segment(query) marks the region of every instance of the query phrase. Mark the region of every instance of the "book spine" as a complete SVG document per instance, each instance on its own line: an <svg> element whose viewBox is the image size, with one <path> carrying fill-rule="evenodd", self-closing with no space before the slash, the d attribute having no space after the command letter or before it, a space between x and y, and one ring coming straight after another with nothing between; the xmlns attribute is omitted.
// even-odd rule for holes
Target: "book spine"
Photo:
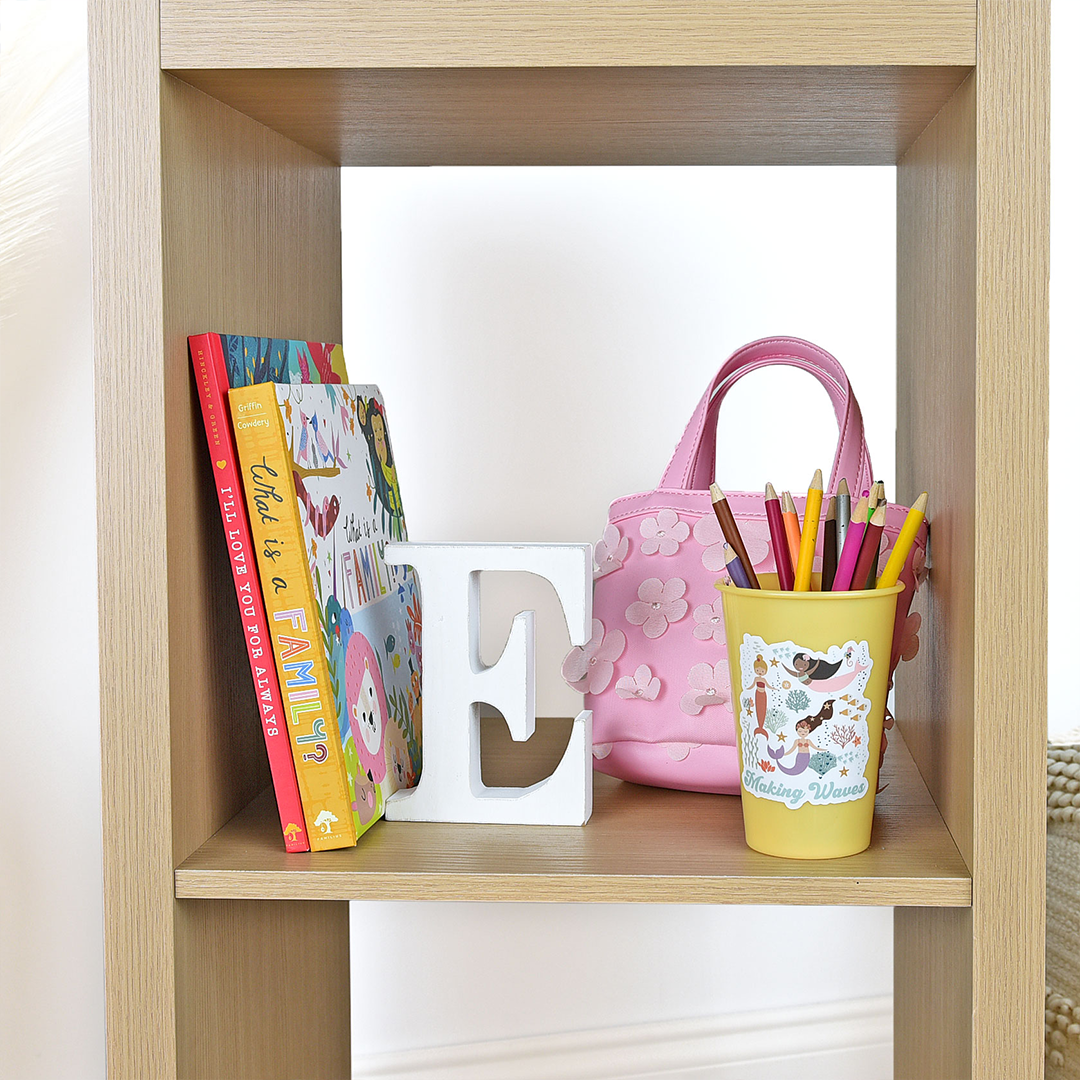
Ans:
<svg viewBox="0 0 1080 1080"><path fill-rule="evenodd" d="M309 841L285 722L283 705L270 647L270 634L258 581L250 528L243 500L236 453L226 399L229 386L220 336L208 333L188 339L231 568L244 635L286 850L292 852L309 851Z"/></svg>
<svg viewBox="0 0 1080 1080"><path fill-rule="evenodd" d="M269 615L271 639L312 851L351 846L356 843L350 790L327 661L294 484L292 461L278 404L276 384L267 383L229 390L229 402L264 601Z"/></svg>

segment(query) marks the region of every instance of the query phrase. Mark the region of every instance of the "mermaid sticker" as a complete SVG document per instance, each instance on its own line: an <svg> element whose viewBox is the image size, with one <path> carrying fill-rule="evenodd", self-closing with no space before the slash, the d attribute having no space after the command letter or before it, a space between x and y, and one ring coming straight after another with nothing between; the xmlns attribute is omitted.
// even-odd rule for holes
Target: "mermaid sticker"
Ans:
<svg viewBox="0 0 1080 1080"><path fill-rule="evenodd" d="M776 762L776 767L785 774L793 776L801 774L810 766L812 750L820 754L828 753L827 748L818 746L811 740L810 735L827 720L831 718L834 701L829 698L816 715L799 719L795 725L795 738L791 746L786 749L782 745L776 749L768 746L768 753ZM784 758L793 753L797 754L793 765L788 766L783 763Z"/></svg>
<svg viewBox="0 0 1080 1080"><path fill-rule="evenodd" d="M873 665L866 642L850 641L822 652L809 649L790 641L771 643L745 633L740 651L739 733L743 766L742 784L749 793L796 808L808 802L818 806L860 799L870 790L866 774L870 744L868 720L871 702L864 695Z"/></svg>
<svg viewBox="0 0 1080 1080"><path fill-rule="evenodd" d="M804 685L819 691L830 692L842 690L849 686L859 674L869 668L853 660L853 649L849 647L841 658L834 662L830 662L805 651L796 652L791 659L792 667L783 665L785 671Z"/></svg>
<svg viewBox="0 0 1080 1080"><path fill-rule="evenodd" d="M780 693L781 687L773 685L767 681L766 676L769 670L769 666L759 652L753 664L754 680L753 684L754 694L754 711L757 721L757 726L754 731L754 735L761 734L768 737L768 733L764 725L768 708L768 689Z"/></svg>

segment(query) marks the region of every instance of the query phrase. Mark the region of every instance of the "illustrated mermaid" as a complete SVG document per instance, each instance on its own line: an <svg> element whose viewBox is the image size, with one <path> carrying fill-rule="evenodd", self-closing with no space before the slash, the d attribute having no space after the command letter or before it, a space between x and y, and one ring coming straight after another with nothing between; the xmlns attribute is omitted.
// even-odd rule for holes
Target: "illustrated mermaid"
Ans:
<svg viewBox="0 0 1080 1080"><path fill-rule="evenodd" d="M763 724L767 713L768 700L767 689L779 691L780 687L774 687L766 681L765 677L768 672L768 665L764 660L762 654L758 653L753 666L755 677L753 685L754 693L754 704L757 726L754 730L753 735L764 734L768 739L768 733Z"/></svg>
<svg viewBox="0 0 1080 1080"><path fill-rule="evenodd" d="M796 738L792 746L786 749L768 747L768 753L776 762L778 769L788 775L799 775L809 767L812 751L821 752L825 748L817 747L810 738L811 733L832 716L834 700L828 698L815 716L801 718L795 725ZM782 760L792 753L796 754L794 765L786 766Z"/></svg>
<svg viewBox="0 0 1080 1080"><path fill-rule="evenodd" d="M850 647L842 659L835 662L830 662L803 652L795 653L792 659L793 669L783 665L785 671L805 686L820 692L831 692L844 689L851 684L860 673L868 669L868 666L856 661L851 669L837 675L841 667L852 660L852 652Z"/></svg>

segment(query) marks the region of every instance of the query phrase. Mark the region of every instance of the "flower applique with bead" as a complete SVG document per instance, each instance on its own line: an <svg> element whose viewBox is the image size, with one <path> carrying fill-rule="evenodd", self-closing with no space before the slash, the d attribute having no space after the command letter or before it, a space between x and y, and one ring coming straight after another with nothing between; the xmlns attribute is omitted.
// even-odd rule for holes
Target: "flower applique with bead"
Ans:
<svg viewBox="0 0 1080 1080"><path fill-rule="evenodd" d="M616 692L619 697L626 699L636 699L648 701L655 701L659 694L661 687L660 679L654 676L648 665L642 664L636 670L633 676L625 676L619 679L616 684Z"/></svg>
<svg viewBox="0 0 1080 1080"><path fill-rule="evenodd" d="M603 538L594 545L594 559L596 566L593 575L595 579L606 575L622 568L629 549L629 538L623 536L617 526L613 524L608 524L604 531Z"/></svg>
<svg viewBox="0 0 1080 1080"><path fill-rule="evenodd" d="M686 523L679 520L677 513L670 509L662 509L653 517L647 517L641 521L639 529L642 539L641 548L642 554L670 556L676 554L681 543L689 537L690 529Z"/></svg>
<svg viewBox="0 0 1080 1080"><path fill-rule="evenodd" d="M693 528L694 539L703 547L702 562L704 568L712 572L718 572L724 569L724 549L725 537L714 513L701 516ZM767 522L749 521L751 522L739 522L739 530L752 565L756 567L763 563L769 558L771 550Z"/></svg>
<svg viewBox="0 0 1080 1080"><path fill-rule="evenodd" d="M695 716L708 707L723 704L730 701L730 678L726 659L714 665L703 663L694 665L690 670L687 677L690 688L683 696L680 703L681 710L688 715Z"/></svg>
<svg viewBox="0 0 1080 1080"><path fill-rule="evenodd" d="M726 645L724 629L722 606L722 599L718 598L710 605L700 605L694 609L693 616L696 624L693 630L693 636L697 639L704 641L713 641L722 646Z"/></svg>
<svg viewBox="0 0 1080 1080"><path fill-rule="evenodd" d="M639 600L630 604L624 614L629 624L641 626L646 637L654 639L663 635L670 624L683 618L688 610L688 603L682 598L686 590L686 582L676 577L665 582L658 578L649 578L642 582L638 590Z"/></svg>
<svg viewBox="0 0 1080 1080"><path fill-rule="evenodd" d="M626 645L625 633L617 629L606 632L602 622L597 619L592 619L592 636L586 645L573 647L564 659L561 670L564 680L574 689L582 693L601 694L609 685L614 671L614 663L624 652Z"/></svg>

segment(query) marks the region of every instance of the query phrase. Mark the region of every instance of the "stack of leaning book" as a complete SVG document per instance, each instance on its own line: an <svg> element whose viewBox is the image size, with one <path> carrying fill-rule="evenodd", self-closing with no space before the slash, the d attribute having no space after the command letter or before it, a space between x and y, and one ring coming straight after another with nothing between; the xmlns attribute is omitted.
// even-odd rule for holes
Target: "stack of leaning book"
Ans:
<svg viewBox="0 0 1080 1080"><path fill-rule="evenodd" d="M348 384L340 345L209 333L188 340L259 714L262 723L286 851L321 850L351 846L382 815L386 799L397 789L417 783L421 764L420 594L411 569L385 564L382 550L386 541L407 538L400 491L381 393L376 386Z"/></svg>

